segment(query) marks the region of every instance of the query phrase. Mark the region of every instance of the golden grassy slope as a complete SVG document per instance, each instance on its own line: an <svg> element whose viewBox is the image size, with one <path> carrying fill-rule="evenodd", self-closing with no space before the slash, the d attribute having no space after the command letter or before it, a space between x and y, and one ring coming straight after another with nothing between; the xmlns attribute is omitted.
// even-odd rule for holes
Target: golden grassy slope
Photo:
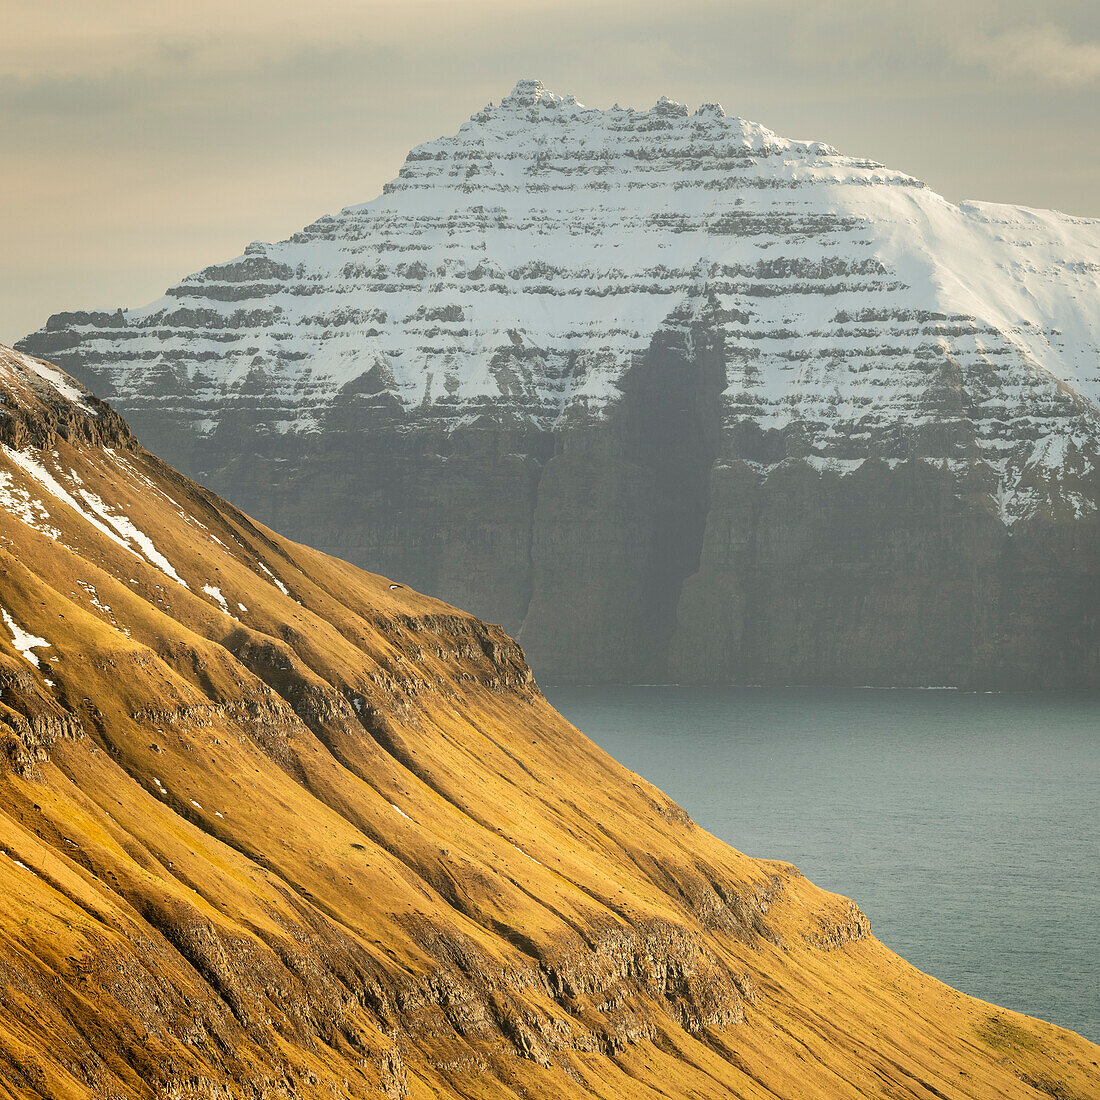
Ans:
<svg viewBox="0 0 1100 1100"><path fill-rule="evenodd" d="M25 363L0 349L0 385L9 402L0 430L0 604L20 630L45 640L35 669L0 623L0 849L0 1097L117 1097L700 1097L1100 1097L1100 1050L1074 1034L962 996L916 971L875 941L853 903L815 888L788 865L747 858L700 830L660 792L610 759L554 712L535 688L518 648L496 627L274 535L144 453L103 405L86 414L28 376ZM19 456L41 463L74 505L49 492ZM154 547L118 532L103 514L127 517ZM159 553L186 588L148 558Z"/></svg>

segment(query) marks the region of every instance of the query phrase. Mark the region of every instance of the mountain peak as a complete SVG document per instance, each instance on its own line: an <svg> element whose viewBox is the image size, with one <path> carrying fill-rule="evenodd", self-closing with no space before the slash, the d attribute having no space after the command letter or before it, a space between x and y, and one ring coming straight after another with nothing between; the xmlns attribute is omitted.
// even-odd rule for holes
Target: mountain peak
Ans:
<svg viewBox="0 0 1100 1100"><path fill-rule="evenodd" d="M588 108L577 100L575 95L560 95L548 89L541 80L534 78L520 78L510 93L501 100L501 107L516 108L546 107L552 109L564 106L574 106L586 111L590 110L600 114L627 111L617 103L607 110ZM689 117L689 111L685 105L666 95L661 95L648 113L673 117ZM726 113L720 102L703 103L693 114L698 117L726 118Z"/></svg>
<svg viewBox="0 0 1100 1100"><path fill-rule="evenodd" d="M576 96L560 96L548 89L541 80L530 78L521 78L515 85L510 93L501 101L501 105L527 107L538 105L549 106L556 106L564 103L577 104Z"/></svg>
<svg viewBox="0 0 1100 1100"><path fill-rule="evenodd" d="M588 108L573 95L558 95L537 78L521 78L497 108L491 103L472 116L471 123L485 123L504 118L516 117L528 122L559 121L571 117L591 126L617 129L625 125L629 131L632 122L647 130L656 122L656 129L670 129L675 133L678 125L692 127L709 122L718 124L713 136L717 138L732 136L751 147L780 149L797 148L821 155L837 155L837 150L818 142L792 142L780 137L762 124L727 114L720 102L703 103L692 113L684 103L662 94L650 109L625 108L616 103L610 108Z"/></svg>
<svg viewBox="0 0 1100 1100"><path fill-rule="evenodd" d="M89 391L69 375L52 364L22 353L4 345L0 345L0 393L9 407L16 406L26 409L45 403L52 405L67 404L74 406L87 415L98 416L97 410L89 403L93 400Z"/></svg>
<svg viewBox="0 0 1100 1100"><path fill-rule="evenodd" d="M680 160L680 152L696 150L719 158L731 148L759 156L789 156L805 162L832 157L831 171L845 173L872 165L866 160L842 157L838 150L822 142L786 139L761 123L727 113L719 102L705 102L695 110L667 95L661 95L650 108L624 107L617 102L609 108L588 107L572 95L560 95L548 89L540 79L523 78L497 106L491 102L473 115L457 134L441 137L413 149L409 159L418 160L430 149L434 155L458 145L473 143L480 146L489 134L493 144L502 138L523 143L529 136L540 145L550 132L564 141L606 146L605 156L611 157L620 152L636 163L665 159L671 154L673 163ZM401 186L400 179L386 186L386 192Z"/></svg>
<svg viewBox="0 0 1100 1100"><path fill-rule="evenodd" d="M661 95L650 112L659 115L666 115L670 117L688 117L688 110L686 106L674 100L667 96Z"/></svg>

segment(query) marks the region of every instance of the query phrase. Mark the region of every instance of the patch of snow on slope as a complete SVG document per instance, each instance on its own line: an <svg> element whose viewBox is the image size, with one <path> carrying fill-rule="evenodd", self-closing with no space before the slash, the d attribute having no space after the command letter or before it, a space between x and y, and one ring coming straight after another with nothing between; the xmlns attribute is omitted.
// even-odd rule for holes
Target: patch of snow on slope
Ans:
<svg viewBox="0 0 1100 1100"><path fill-rule="evenodd" d="M144 555L148 561L185 588L189 587L163 555L158 552L151 539L142 532L124 515L118 516L111 514L104 502L96 495L83 489L77 490L97 515L90 514L57 480L47 468L27 451L18 451L5 444L0 444L6 457L60 501L68 506L101 533L137 557ZM142 550L141 555L130 543L134 543Z"/></svg>
<svg viewBox="0 0 1100 1100"><path fill-rule="evenodd" d="M288 588L274 575L268 567L261 562L258 562L259 567L272 581L277 588L285 595L289 596Z"/></svg>
<svg viewBox="0 0 1100 1100"><path fill-rule="evenodd" d="M131 631L118 623L110 605L105 604L99 599L96 587L88 581L77 581L78 586L87 594L92 605L107 616L113 626L127 637L131 637Z"/></svg>
<svg viewBox="0 0 1100 1100"><path fill-rule="evenodd" d="M213 598L219 605L225 614L235 619L230 610L227 602L219 587L207 584L202 585L202 591Z"/></svg>
<svg viewBox="0 0 1100 1100"><path fill-rule="evenodd" d="M36 877L38 877L36 873L23 862L18 859L9 852L5 851L2 853L7 856L15 865L27 871Z"/></svg>
<svg viewBox="0 0 1100 1100"><path fill-rule="evenodd" d="M17 517L27 526L43 533L55 541L60 540L60 531L45 521L49 520L49 513L42 502L32 496L26 489L14 488L11 475L4 471L0 471L0 507Z"/></svg>
<svg viewBox="0 0 1100 1100"><path fill-rule="evenodd" d="M88 595L92 605L109 616L112 614L110 606L104 604L99 600L97 590L95 586L88 582L82 581L77 581L78 586L84 590Z"/></svg>
<svg viewBox="0 0 1100 1100"><path fill-rule="evenodd" d="M135 526L125 514L118 515L112 514L105 503L94 493L81 489L80 494L91 508L124 538L136 544L147 559L169 577L185 588L189 587L174 569L169 561L156 548L151 539Z"/></svg>
<svg viewBox="0 0 1100 1100"><path fill-rule="evenodd" d="M528 859L540 866L545 866L540 862L513 842L509 842L513 848Z"/></svg>
<svg viewBox="0 0 1100 1100"><path fill-rule="evenodd" d="M117 533L89 514L81 505L54 477L49 471L28 452L15 450L4 444L0 444L6 457L25 473L38 482L54 497L68 506L101 533L136 556L140 556Z"/></svg>
<svg viewBox="0 0 1100 1100"><path fill-rule="evenodd" d="M184 522L191 526L208 531L206 526L185 509L156 482L138 469L129 461L112 448L104 448L104 452L135 481L164 499ZM224 546L216 537L210 536L216 542Z"/></svg>
<svg viewBox="0 0 1100 1100"><path fill-rule="evenodd" d="M842 474L850 473L864 464L865 459L861 458L855 459L844 459L832 457L824 457L816 455L808 455L801 459L818 472L829 471Z"/></svg>
<svg viewBox="0 0 1100 1100"><path fill-rule="evenodd" d="M4 622L13 635L13 647L30 663L36 668L41 668L38 656L31 651L36 648L50 648L51 644L46 639L35 636L21 628L6 608L0 608Z"/></svg>

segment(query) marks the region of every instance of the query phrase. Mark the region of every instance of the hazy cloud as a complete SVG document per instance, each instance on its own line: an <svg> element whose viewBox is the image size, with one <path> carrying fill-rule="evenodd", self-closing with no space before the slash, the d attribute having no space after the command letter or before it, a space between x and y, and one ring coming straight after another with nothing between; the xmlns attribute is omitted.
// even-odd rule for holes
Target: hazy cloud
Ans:
<svg viewBox="0 0 1100 1100"><path fill-rule="evenodd" d="M1054 85L1082 85L1100 82L1100 41L1073 41L1065 30L1051 23L1038 26L1022 26L993 35L959 50L960 55L982 63L993 73L1013 77L1022 77Z"/></svg>

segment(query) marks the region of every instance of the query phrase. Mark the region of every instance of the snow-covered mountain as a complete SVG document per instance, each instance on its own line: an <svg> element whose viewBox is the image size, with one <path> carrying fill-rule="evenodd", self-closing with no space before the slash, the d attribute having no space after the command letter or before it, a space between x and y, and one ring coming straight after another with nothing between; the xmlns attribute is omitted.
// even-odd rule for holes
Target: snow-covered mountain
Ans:
<svg viewBox="0 0 1100 1100"><path fill-rule="evenodd" d="M454 135L416 147L383 195L190 277L142 310L58 315L20 347L56 360L118 406L150 447L275 525L362 564L396 573L521 631L538 669L573 678L660 676L971 682L1017 676L1040 641L990 588L1020 589L1033 617L1019 547L1030 544L1072 602L1096 591L1100 442L1100 221L1011 206L949 202L912 177L811 141L790 141L708 103L694 112L663 98L650 110L593 110L524 80L501 103L483 108ZM1095 640L1051 674L1058 682L1098 676ZM945 630L950 657L917 661L921 648ZM896 577L928 577L902 600ZM769 607L754 607L766 572ZM586 633L596 648L576 650L572 638ZM885 652L878 620L893 619Z"/></svg>

